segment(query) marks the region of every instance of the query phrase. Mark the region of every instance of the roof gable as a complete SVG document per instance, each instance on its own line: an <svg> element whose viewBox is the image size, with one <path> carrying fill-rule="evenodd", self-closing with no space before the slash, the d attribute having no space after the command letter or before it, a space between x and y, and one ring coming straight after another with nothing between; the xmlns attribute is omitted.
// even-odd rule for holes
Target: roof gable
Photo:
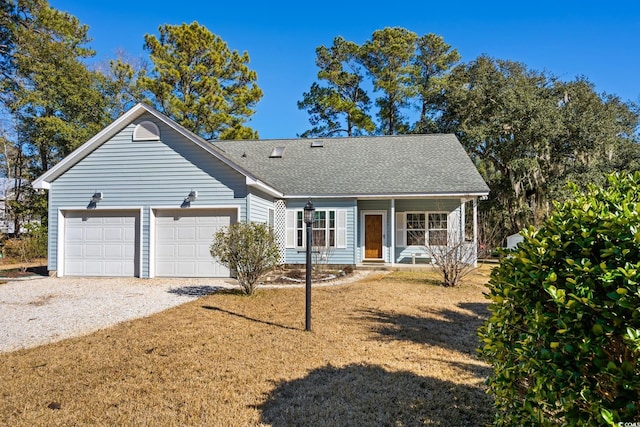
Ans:
<svg viewBox="0 0 640 427"><path fill-rule="evenodd" d="M127 126L146 113L150 114L156 119L173 129L183 136L189 141L202 148L210 154L246 177L248 185L255 186L270 194L279 195L277 191L263 183L252 174L233 162L210 143L175 122L156 110L140 102L133 107L88 141L79 147L53 167L47 171L33 182L33 187L37 189L49 189L51 183ZM151 138L148 134L146 138ZM157 139L154 135L152 139Z"/></svg>

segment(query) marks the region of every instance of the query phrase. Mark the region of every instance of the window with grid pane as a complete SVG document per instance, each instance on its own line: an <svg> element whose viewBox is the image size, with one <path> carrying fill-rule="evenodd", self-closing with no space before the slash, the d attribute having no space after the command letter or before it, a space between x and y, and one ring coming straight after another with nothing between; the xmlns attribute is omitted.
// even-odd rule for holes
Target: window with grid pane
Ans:
<svg viewBox="0 0 640 427"><path fill-rule="evenodd" d="M312 245L326 247L326 246L333 247L337 246L336 238L338 229L337 210L316 210L314 214L314 218L312 234ZM295 225L296 247L301 248L306 247L305 236L305 226L303 218L304 212L298 209L295 213ZM345 233L343 224L341 233ZM344 224L344 220L341 222Z"/></svg>
<svg viewBox="0 0 640 427"><path fill-rule="evenodd" d="M296 243L298 247L302 247L304 242L303 238L304 228L303 215L303 211L297 211L296 214Z"/></svg>
<svg viewBox="0 0 640 427"><path fill-rule="evenodd" d="M447 232L447 213L429 213L428 218L428 224L429 230L428 234L429 238L429 245L433 245L446 246L448 237Z"/></svg>
<svg viewBox="0 0 640 427"><path fill-rule="evenodd" d="M425 213L407 213L406 224L406 242L408 246L417 245L425 245Z"/></svg>
<svg viewBox="0 0 640 427"><path fill-rule="evenodd" d="M314 215L313 230L313 246L319 246L323 247L326 246L327 222L327 211L318 211L317 209Z"/></svg>

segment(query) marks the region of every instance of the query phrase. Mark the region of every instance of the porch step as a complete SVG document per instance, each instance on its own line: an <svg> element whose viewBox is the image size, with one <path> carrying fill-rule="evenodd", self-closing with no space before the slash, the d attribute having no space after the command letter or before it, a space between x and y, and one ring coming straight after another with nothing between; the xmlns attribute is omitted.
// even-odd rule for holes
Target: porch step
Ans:
<svg viewBox="0 0 640 427"><path fill-rule="evenodd" d="M377 270L386 271L393 270L393 269L390 265L386 265L383 261L366 261L356 265L356 269L359 270Z"/></svg>
<svg viewBox="0 0 640 427"><path fill-rule="evenodd" d="M410 264L398 263L391 265L383 263L371 262L363 262L356 265L356 269L359 270L372 271L370 270L389 271L423 271L429 269L434 269L435 267L432 263L416 264Z"/></svg>

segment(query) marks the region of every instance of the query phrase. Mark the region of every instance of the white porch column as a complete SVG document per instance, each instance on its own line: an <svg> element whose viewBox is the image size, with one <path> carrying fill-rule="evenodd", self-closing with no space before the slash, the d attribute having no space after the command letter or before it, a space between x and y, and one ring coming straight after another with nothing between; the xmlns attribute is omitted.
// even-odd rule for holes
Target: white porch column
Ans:
<svg viewBox="0 0 640 427"><path fill-rule="evenodd" d="M478 217L477 213L478 205L478 199L477 197L473 199L473 244L474 244L473 248L474 254L474 267L478 268L477 267L478 249L477 251L478 245Z"/></svg>
<svg viewBox="0 0 640 427"><path fill-rule="evenodd" d="M395 213L395 199L391 198L390 214L391 218L390 219L390 225L391 223L390 232L390 242L389 259L391 266L395 265L395 236L396 232Z"/></svg>

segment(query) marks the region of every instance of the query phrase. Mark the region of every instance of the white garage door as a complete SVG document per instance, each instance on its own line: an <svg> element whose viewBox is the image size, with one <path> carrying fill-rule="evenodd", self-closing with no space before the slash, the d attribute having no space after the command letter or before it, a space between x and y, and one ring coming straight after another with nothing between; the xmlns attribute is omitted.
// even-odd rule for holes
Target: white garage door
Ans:
<svg viewBox="0 0 640 427"><path fill-rule="evenodd" d="M210 248L213 238L213 234L221 228L236 222L236 210L213 210L177 209L175 210L157 210L156 215L156 250L155 263L156 275L162 277L229 277L229 270L214 260L210 254Z"/></svg>
<svg viewBox="0 0 640 427"><path fill-rule="evenodd" d="M64 267L64 274L75 276L134 276L136 272L137 261L136 256L137 239L139 227L138 222L138 213L134 211L85 211L81 212L65 212Z"/></svg>

